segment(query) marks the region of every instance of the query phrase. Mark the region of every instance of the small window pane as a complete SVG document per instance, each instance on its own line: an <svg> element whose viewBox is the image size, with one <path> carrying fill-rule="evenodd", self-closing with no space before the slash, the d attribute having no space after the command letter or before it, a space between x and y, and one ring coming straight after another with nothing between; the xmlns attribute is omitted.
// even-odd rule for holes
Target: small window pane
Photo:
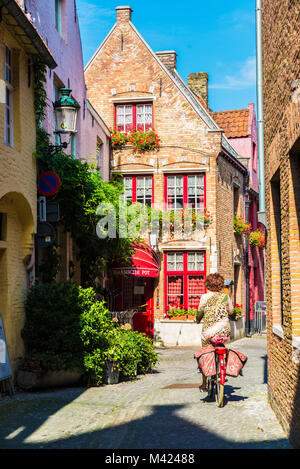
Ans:
<svg viewBox="0 0 300 469"><path fill-rule="evenodd" d="M191 309L198 309L199 304L201 297L205 292L204 281L204 276L189 276L188 279L188 308Z"/></svg>
<svg viewBox="0 0 300 469"><path fill-rule="evenodd" d="M181 276L168 276L167 298L168 307L169 309L181 307L183 306L184 297L183 294L183 277Z"/></svg>

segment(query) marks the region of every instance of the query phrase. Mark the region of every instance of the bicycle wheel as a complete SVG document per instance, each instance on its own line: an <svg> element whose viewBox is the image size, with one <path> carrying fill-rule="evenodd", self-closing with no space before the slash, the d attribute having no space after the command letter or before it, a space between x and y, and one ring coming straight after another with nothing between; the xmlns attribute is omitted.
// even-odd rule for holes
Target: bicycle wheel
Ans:
<svg viewBox="0 0 300 469"><path fill-rule="evenodd" d="M224 403L224 384L221 384L220 381L220 371L219 364L217 361L216 365L217 369L216 380L216 392L215 397L216 403L218 407L223 407Z"/></svg>

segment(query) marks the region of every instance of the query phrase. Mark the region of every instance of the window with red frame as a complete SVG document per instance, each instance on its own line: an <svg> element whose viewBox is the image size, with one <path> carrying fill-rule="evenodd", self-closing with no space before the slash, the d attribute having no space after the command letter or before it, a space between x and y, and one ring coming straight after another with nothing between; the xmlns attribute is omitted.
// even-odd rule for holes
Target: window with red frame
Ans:
<svg viewBox="0 0 300 469"><path fill-rule="evenodd" d="M138 131L144 131L149 130L153 128L153 108L152 103L141 103L139 104L124 104L116 105L115 110L116 129L120 132L129 132L133 129L136 129Z"/></svg>
<svg viewBox="0 0 300 469"><path fill-rule="evenodd" d="M166 307L166 313L173 308L183 308L187 310L192 309L198 309L199 304L202 294L206 292L204 285L206 268L205 267L205 253L201 251L194 252L169 252L164 254L165 270L165 295L166 299L165 303Z"/></svg>
<svg viewBox="0 0 300 469"><path fill-rule="evenodd" d="M128 176L124 177L124 196L126 201L130 203L138 202L144 205L152 206L153 200L153 179L152 174L148 176Z"/></svg>
<svg viewBox="0 0 300 469"><path fill-rule="evenodd" d="M205 174L192 174L190 175L171 175L165 176L165 198L166 208L170 210L183 210L187 205L197 211L203 211L205 207Z"/></svg>

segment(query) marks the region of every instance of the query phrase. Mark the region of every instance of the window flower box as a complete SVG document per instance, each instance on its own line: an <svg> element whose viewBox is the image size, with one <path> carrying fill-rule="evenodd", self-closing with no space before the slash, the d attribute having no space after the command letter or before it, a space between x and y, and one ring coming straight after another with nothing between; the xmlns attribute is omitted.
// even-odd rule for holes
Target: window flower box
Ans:
<svg viewBox="0 0 300 469"><path fill-rule="evenodd" d="M136 151L149 151L158 149L160 142L159 138L155 131L151 129L147 130L138 130L133 129L128 133L115 130L112 133L110 137L111 145L114 148L120 148L126 145L132 145Z"/></svg>
<svg viewBox="0 0 300 469"><path fill-rule="evenodd" d="M256 230L251 232L249 238L249 242L251 246L257 246L261 248L264 248L265 246L265 235L264 231L260 228L259 228Z"/></svg>
<svg viewBox="0 0 300 469"><path fill-rule="evenodd" d="M233 220L234 232L241 234L247 235L250 234L251 228L251 223L246 222L242 217L235 214Z"/></svg>
<svg viewBox="0 0 300 469"><path fill-rule="evenodd" d="M197 311L192 309L188 310L185 309L181 307L177 308L174 308L169 310L168 313L168 318L172 320L194 320L196 316Z"/></svg>
<svg viewBox="0 0 300 469"><path fill-rule="evenodd" d="M229 314L229 319L233 321L236 321L242 317L242 305L236 304L235 304L233 312Z"/></svg>

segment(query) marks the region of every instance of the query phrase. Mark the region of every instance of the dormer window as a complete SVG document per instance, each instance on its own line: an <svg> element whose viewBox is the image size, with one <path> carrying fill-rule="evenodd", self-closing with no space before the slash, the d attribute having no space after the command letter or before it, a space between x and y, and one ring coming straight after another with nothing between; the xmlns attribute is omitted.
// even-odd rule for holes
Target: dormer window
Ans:
<svg viewBox="0 0 300 469"><path fill-rule="evenodd" d="M153 128L153 108L152 103L138 103L136 104L119 104L115 106L116 110L116 127L119 132L129 132L133 129L136 129L138 131L144 131L149 130Z"/></svg>

